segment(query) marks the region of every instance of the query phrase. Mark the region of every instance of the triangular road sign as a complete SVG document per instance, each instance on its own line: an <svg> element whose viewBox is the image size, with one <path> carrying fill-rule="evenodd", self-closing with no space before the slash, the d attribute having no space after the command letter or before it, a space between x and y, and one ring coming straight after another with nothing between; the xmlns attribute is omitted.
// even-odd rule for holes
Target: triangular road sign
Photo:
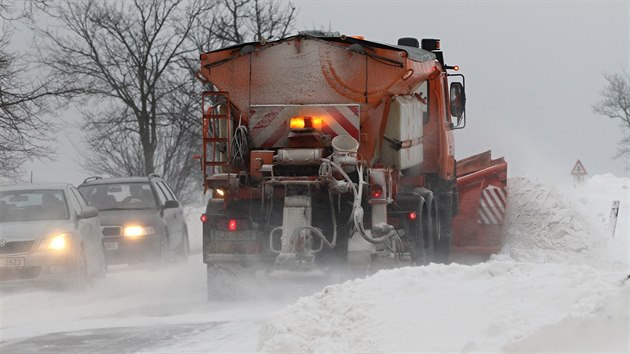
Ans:
<svg viewBox="0 0 630 354"><path fill-rule="evenodd" d="M583 176L587 174L587 172L580 160L577 160L572 170L571 174L575 176Z"/></svg>

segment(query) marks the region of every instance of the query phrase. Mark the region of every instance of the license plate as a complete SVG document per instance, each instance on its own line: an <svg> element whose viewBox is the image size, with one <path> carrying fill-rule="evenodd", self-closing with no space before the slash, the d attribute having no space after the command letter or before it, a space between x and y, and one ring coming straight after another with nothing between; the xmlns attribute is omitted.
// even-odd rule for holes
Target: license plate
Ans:
<svg viewBox="0 0 630 354"><path fill-rule="evenodd" d="M8 268L23 267L24 265L24 257L13 257L11 258L0 258L0 268Z"/></svg>
<svg viewBox="0 0 630 354"><path fill-rule="evenodd" d="M116 242L104 242L105 250L117 250L118 248L118 243Z"/></svg>

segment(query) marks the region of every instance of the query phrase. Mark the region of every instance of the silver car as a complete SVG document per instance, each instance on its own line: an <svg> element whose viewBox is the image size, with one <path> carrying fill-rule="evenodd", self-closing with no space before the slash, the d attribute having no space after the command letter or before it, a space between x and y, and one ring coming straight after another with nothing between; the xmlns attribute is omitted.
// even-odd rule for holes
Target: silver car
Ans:
<svg viewBox="0 0 630 354"><path fill-rule="evenodd" d="M103 239L96 209L88 205L76 188L68 184L26 184L0 186L0 285L29 282L80 287L84 286L89 277L105 277L106 267L104 255Z"/></svg>
<svg viewBox="0 0 630 354"><path fill-rule="evenodd" d="M110 264L132 264L137 262L150 261L161 263L187 260L189 253L189 244L187 227L181 206L170 188L158 175L153 174L145 177L126 177L110 178L90 177L77 187L89 204L97 208L103 230L106 260Z"/></svg>

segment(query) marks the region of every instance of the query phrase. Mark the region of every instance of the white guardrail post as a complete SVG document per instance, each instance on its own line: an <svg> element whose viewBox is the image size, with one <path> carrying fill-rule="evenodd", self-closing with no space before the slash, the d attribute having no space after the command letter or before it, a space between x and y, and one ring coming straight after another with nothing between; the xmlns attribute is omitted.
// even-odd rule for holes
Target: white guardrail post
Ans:
<svg viewBox="0 0 630 354"><path fill-rule="evenodd" d="M611 237L614 239L616 228L616 227L618 216L620 202L619 200L615 200L612 202L612 206L609 219L609 229L611 233Z"/></svg>

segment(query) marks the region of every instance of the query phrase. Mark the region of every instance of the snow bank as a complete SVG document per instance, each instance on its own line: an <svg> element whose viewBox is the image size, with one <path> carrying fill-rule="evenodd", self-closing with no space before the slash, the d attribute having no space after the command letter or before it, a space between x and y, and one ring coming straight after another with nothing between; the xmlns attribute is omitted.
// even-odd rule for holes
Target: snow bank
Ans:
<svg viewBox="0 0 630 354"><path fill-rule="evenodd" d="M529 336L523 339L505 347L505 351L530 353L535 352L548 352L595 353L604 351L622 353L628 353L629 346L628 341L628 299L630 299L630 289L627 284L621 290L602 300L603 304L590 315L584 316L570 316L556 323L542 326Z"/></svg>
<svg viewBox="0 0 630 354"><path fill-rule="evenodd" d="M368 278L331 286L284 309L260 327L258 350L263 353L359 353L427 352L628 352L629 295L628 272L628 179L606 175L593 177L583 186L552 187L522 178L510 179L510 194L505 230L507 244L502 253L489 262L472 266L456 265L432 265L382 271ZM610 208L613 200L621 200L617 231L613 240L609 227Z"/></svg>
<svg viewBox="0 0 630 354"><path fill-rule="evenodd" d="M570 186L554 187L531 181L525 178L516 178L509 181L509 200L504 231L507 240L502 253L518 261L550 262L607 265L614 267L628 266L628 258L628 178L618 178L611 175L594 176L585 185L576 187ZM613 200L619 200L621 205L614 240L611 233L609 215Z"/></svg>
<svg viewBox="0 0 630 354"><path fill-rule="evenodd" d="M565 189L565 193L572 197L575 206L585 217L595 238L599 235L599 240L603 239L593 251L593 255L596 259L609 261L623 264L627 266L630 262L630 178L626 177L622 178L616 177L610 174L595 176L588 180L586 185L572 192ZM621 201L615 233L613 238L610 226L610 212L613 200Z"/></svg>
<svg viewBox="0 0 630 354"><path fill-rule="evenodd" d="M597 342L599 351L627 350L627 301L609 301L627 296L629 285L623 283L625 274L597 270L591 267L494 261L473 266L453 265L438 265L382 271L369 278L327 287L320 293L304 298L283 310L261 328L258 351L265 353L379 353L406 352L492 352L534 350L536 344L546 350L550 344L562 351L570 351L575 343L570 341L560 342L550 335L575 327L580 328L585 335L590 328L582 324L599 325L611 329L611 334ZM547 338L547 342L526 339L531 336ZM542 328L550 328L546 333ZM594 336L590 334L585 341Z"/></svg>

